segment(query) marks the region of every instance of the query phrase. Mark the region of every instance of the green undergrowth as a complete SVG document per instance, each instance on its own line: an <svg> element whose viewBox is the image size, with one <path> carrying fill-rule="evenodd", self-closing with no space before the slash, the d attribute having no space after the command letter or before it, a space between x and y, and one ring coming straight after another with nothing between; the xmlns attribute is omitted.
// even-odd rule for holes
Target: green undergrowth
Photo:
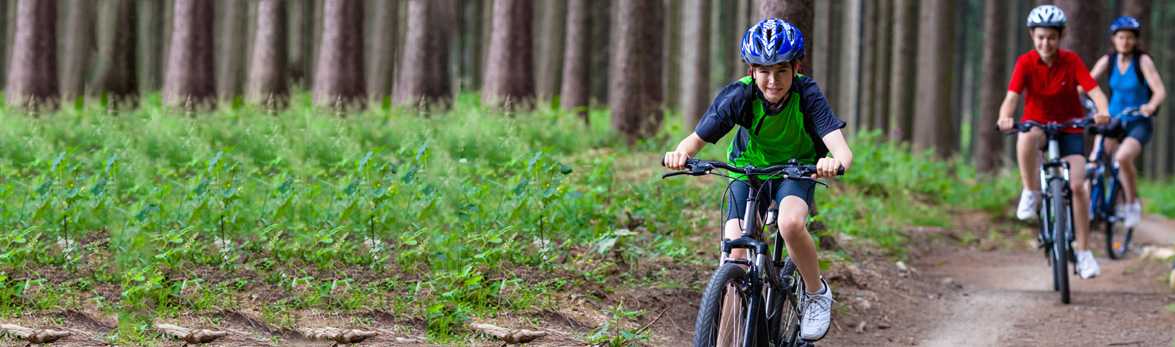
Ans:
<svg viewBox="0 0 1175 347"><path fill-rule="evenodd" d="M93 307L119 319L113 342L143 344L157 340L148 323L154 319L249 308L258 309L263 320L278 327L296 327L301 311L362 312L381 310L403 319L423 319L432 342L458 343L472 338L465 324L476 317L557 308L557 293L596 288L609 292L617 286L699 287L701 283L681 283L676 273L656 270L672 263L704 265L713 263L723 181L714 178L661 180L658 158L688 132L672 117L654 137L629 146L610 129L607 110L592 110L589 125L571 114L544 108L531 112L507 113L482 109L475 94L462 94L449 110L417 111L381 108L342 116L310 106L309 95L300 94L288 110L274 113L241 105L188 115L161 108L157 95L146 98L140 110L112 112L97 104L34 116L5 109L0 120L0 316L9 317L52 308ZM899 256L904 255L905 230L912 226L949 226L953 210L1001 211L1019 190L1009 174L981 175L961 160L939 161L865 131L850 138L856 159L849 174L817 193L821 237L840 232ZM584 338L601 342L643 338L638 332L621 329L619 321ZM706 148L700 158L723 159L725 142ZM617 321L638 319L628 308L612 305Z"/></svg>

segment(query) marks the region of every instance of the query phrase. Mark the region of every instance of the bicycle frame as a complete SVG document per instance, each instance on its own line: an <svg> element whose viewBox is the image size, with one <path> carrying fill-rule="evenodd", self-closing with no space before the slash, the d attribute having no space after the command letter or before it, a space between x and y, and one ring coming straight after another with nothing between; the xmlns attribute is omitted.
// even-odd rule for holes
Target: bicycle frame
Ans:
<svg viewBox="0 0 1175 347"><path fill-rule="evenodd" d="M1043 222L1041 223L1043 238L1046 245L1050 244L1058 239L1056 236L1056 230L1052 230L1053 224L1046 222L1058 216L1051 216L1052 209L1049 205L1051 201L1048 190L1048 186L1049 182L1056 178L1060 178L1064 183L1062 188L1065 200L1068 204L1070 218L1072 218L1072 198L1069 186L1069 163L1061 159L1059 141L1057 136L1049 136L1046 131L1046 136L1048 136L1047 144L1044 154L1046 155L1044 163L1041 166L1040 182L1043 195L1040 215ZM1071 241L1072 236L1066 233L1064 241Z"/></svg>
<svg viewBox="0 0 1175 347"><path fill-rule="evenodd" d="M760 228L769 229L769 225L761 225L758 211L760 200L759 194L767 182L753 175L749 175L747 180L748 188L747 202L743 220L745 226L742 234L738 239L730 240L724 239L722 243L722 256L723 262L743 262L736 260L727 260L732 249L739 248L749 249L754 264L749 269L748 275L759 280L749 282L749 293L761 293L763 289L762 284L767 283L771 284L765 300L757 294L752 296L746 312L748 318L745 322L759 322L752 315L758 314L759 306L765 310L773 307L776 294L770 291L775 288L780 288L779 279L774 273L776 267L782 266L782 254L783 240L778 235L774 236L775 241L774 252L768 248L767 243L760 240L761 232ZM755 338L764 336L758 332L759 324L750 324L743 331L742 342L752 342ZM772 211L764 219L765 224L770 223L772 218ZM774 327L768 324L768 331Z"/></svg>

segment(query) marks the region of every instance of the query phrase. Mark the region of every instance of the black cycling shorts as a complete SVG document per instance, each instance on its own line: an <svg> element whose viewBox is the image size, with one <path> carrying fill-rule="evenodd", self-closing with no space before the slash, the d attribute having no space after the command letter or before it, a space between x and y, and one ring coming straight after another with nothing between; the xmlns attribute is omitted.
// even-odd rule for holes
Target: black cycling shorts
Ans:
<svg viewBox="0 0 1175 347"><path fill-rule="evenodd" d="M761 199L758 206L759 214L765 216L770 206L770 201L766 198L771 196L778 205L786 196L795 196L801 199L812 209L816 182L811 181L787 179L775 179L764 183L764 189L760 193ZM730 187L730 194L728 199L727 220L743 218L746 210L749 186L745 181L735 180Z"/></svg>

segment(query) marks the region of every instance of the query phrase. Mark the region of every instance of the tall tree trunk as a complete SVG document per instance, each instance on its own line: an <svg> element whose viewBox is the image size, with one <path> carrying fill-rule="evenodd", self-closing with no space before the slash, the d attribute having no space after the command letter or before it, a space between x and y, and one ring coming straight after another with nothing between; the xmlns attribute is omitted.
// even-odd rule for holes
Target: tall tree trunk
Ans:
<svg viewBox="0 0 1175 347"><path fill-rule="evenodd" d="M681 41L685 46L682 52L684 59L681 64L682 87L681 110L686 129L692 129L699 120L709 103L711 90L709 79L710 63L709 65L710 48L709 37L710 1L704 0L686 0L683 4L683 19L680 33L684 36Z"/></svg>
<svg viewBox="0 0 1175 347"><path fill-rule="evenodd" d="M408 0L407 15L407 30L399 67L396 84L393 90L395 104L418 106L421 102L448 104L452 99L451 78L445 63L449 60L449 42L451 34L446 25L454 18L446 18L447 11L441 8L443 2L428 0Z"/></svg>
<svg viewBox="0 0 1175 347"><path fill-rule="evenodd" d="M525 107L533 101L535 89L534 78L531 18L533 11L533 2L526 0L494 0L493 27L482 98L484 104L499 106L521 106Z"/></svg>
<svg viewBox="0 0 1175 347"><path fill-rule="evenodd" d="M590 80L591 87L590 92L591 98L598 103L607 103L609 95L610 71L609 63L613 44L614 21L612 15L612 8L616 6L616 0L593 1L589 9L590 42L591 48L590 53L589 74L595 77Z"/></svg>
<svg viewBox="0 0 1175 347"><path fill-rule="evenodd" d="M363 43L362 0L326 0L323 15L323 28L322 39L315 70L314 93L314 101L315 105L340 107L365 98L363 68Z"/></svg>
<svg viewBox="0 0 1175 347"><path fill-rule="evenodd" d="M660 31L663 48L658 59L663 63L662 70L669 73L662 73L662 93L667 110L679 105L681 85L681 76L677 72L681 71L681 36L679 30L681 29L682 17L681 1L675 0L663 0L663 6L666 10L663 20L665 27Z"/></svg>
<svg viewBox="0 0 1175 347"><path fill-rule="evenodd" d="M805 56L804 63L800 69L800 73L811 74L813 67L816 63L813 58L813 43L817 42L813 22L815 7L813 0L758 0L760 18L774 17L783 19L797 26L803 34L805 45Z"/></svg>
<svg viewBox="0 0 1175 347"><path fill-rule="evenodd" d="M879 130L883 137L889 130L890 116L888 109L891 102L888 96L888 82L891 77L890 62L893 40L893 36L888 34L892 32L894 7L892 2L884 1L877 3L878 9L878 24L876 28L878 41L878 51L874 57L875 61L874 65L877 70L872 86L874 90L873 123L875 129Z"/></svg>
<svg viewBox="0 0 1175 347"><path fill-rule="evenodd" d="M174 4L173 25L169 47L166 77L164 83L164 101L167 105L190 107L202 104L215 97L213 70L214 61L212 36L213 32L213 2L204 0L175 0Z"/></svg>
<svg viewBox="0 0 1175 347"><path fill-rule="evenodd" d="M213 21L219 26L214 44L218 52L215 63L215 67L217 71L216 82L216 91L220 99L230 101L235 97L241 94L241 86L246 48L246 20L248 2L233 0L222 0L218 3L219 17Z"/></svg>
<svg viewBox="0 0 1175 347"><path fill-rule="evenodd" d="M287 26L286 19L287 13L285 0L261 0L258 4L255 35L249 68L248 88L246 92L248 100L253 103L265 105L272 108L283 105L288 98L289 88L286 74L287 70Z"/></svg>
<svg viewBox="0 0 1175 347"><path fill-rule="evenodd" d="M314 50L313 41L314 34L313 17L313 0L289 0L289 24L288 28L289 38L289 78L291 83L300 85L308 90L311 68L310 64Z"/></svg>
<svg viewBox="0 0 1175 347"><path fill-rule="evenodd" d="M6 21L2 24L0 24L0 48L4 56L0 58L0 81L6 81L7 77L6 75L8 62L9 43L11 42L11 28L12 18L9 17L9 5L10 1L2 1L0 4L0 19Z"/></svg>
<svg viewBox="0 0 1175 347"><path fill-rule="evenodd" d="M738 34L737 40L733 41L737 45L741 43L741 39L744 33L755 23L750 20L750 13L757 13L758 11L755 7L752 0L734 0L736 8L735 17L736 22L735 27ZM748 74L748 68L742 61L739 48L732 51L735 59L740 63L732 65L731 74L729 79L738 79Z"/></svg>
<svg viewBox="0 0 1175 347"><path fill-rule="evenodd" d="M848 0L844 5L842 26L844 35L842 37L840 50L841 54L839 65L841 69L839 75L836 108L843 120L845 120L850 131L860 127L860 94L863 77L861 63L861 36L863 20L863 0Z"/></svg>
<svg viewBox="0 0 1175 347"><path fill-rule="evenodd" d="M915 113L916 121L914 125L913 144L915 150L934 150L939 157L945 158L956 152L958 144L958 126L953 120L951 104L953 99L956 74L950 70L954 59L955 20L954 1L928 1L922 5L920 12L920 23L924 24L919 29L921 40L917 58L918 73L916 90L919 97L915 104Z"/></svg>
<svg viewBox="0 0 1175 347"><path fill-rule="evenodd" d="M894 7L893 43L890 61L891 69L888 88L890 104L888 110L892 120L889 135L889 140L909 142L912 140L913 116L913 104L915 75L914 63L917 57L918 11L918 0L895 0Z"/></svg>
<svg viewBox="0 0 1175 347"><path fill-rule="evenodd" d="M91 59L94 38L93 11L93 3L89 0L68 0L67 5L67 15L65 23L64 48L61 65L61 94L64 100L72 100L84 94L84 88L87 77L87 66Z"/></svg>
<svg viewBox="0 0 1175 347"><path fill-rule="evenodd" d="M563 61L564 30L566 25L566 0L547 0L540 3L543 10L541 25L534 38L538 39L536 60L537 65L536 78L536 94L539 99L546 100L557 94L560 83Z"/></svg>
<svg viewBox="0 0 1175 347"><path fill-rule="evenodd" d="M826 96L830 100L835 100L835 92L839 82L837 61L840 54L838 43L840 39L839 6L839 2L825 1L815 3L813 31L819 35L821 39L805 43L812 45L812 56L805 59L812 62L820 62L812 65L812 75L819 81Z"/></svg>
<svg viewBox="0 0 1175 347"><path fill-rule="evenodd" d="M878 126L874 123L876 110L874 110L877 90L873 87L878 78L878 63L877 59L880 49L879 44L880 36L877 30L879 13L878 8L881 2L865 2L863 10L864 23L861 37L862 41L860 103L859 130L875 130Z"/></svg>
<svg viewBox="0 0 1175 347"><path fill-rule="evenodd" d="M740 40L744 29L737 28L738 21L735 15L737 8L737 1L716 1L714 5L714 13L711 20L714 25L711 35L711 46L713 67L710 78L715 82L711 87L712 92L731 82L731 75L730 71L734 71L734 66L743 64L738 54L739 50L737 44Z"/></svg>
<svg viewBox="0 0 1175 347"><path fill-rule="evenodd" d="M622 0L617 3L616 24L617 36L611 62L611 76L625 76L609 81L611 91L609 101L612 114L612 127L625 137L630 145L642 138L654 134L660 124L662 116L661 111L663 97L661 93L661 65L658 61L662 48L661 35L659 31L663 29L663 3L659 1Z"/></svg>
<svg viewBox="0 0 1175 347"><path fill-rule="evenodd" d="M982 69L982 81L980 85L980 110L978 120L973 128L976 136L973 142L974 154L974 163L980 172L992 172L999 167L1004 138L995 127L1000 105L1007 89L1007 61L1005 55L1007 44L1005 39L1007 28L1004 24L1003 14L1009 13L1009 7L1004 1L988 1L984 6Z"/></svg>
<svg viewBox="0 0 1175 347"><path fill-rule="evenodd" d="M98 18L97 59L94 78L90 89L91 93L106 94L114 101L129 101L138 94L138 80L136 72L136 31L134 26L137 21L136 9L137 5L133 0L108 0L101 3Z"/></svg>
<svg viewBox="0 0 1175 347"><path fill-rule="evenodd" d="M143 91L152 91L160 89L162 82L162 74L163 38L166 31L163 20L165 16L163 2L156 0L138 0L139 11L137 31L139 40L137 40L139 64L138 69L138 84Z"/></svg>
<svg viewBox="0 0 1175 347"><path fill-rule="evenodd" d="M20 107L55 107L58 96L58 86L56 60L56 1L19 0L17 11L16 25L7 85L5 92L9 105Z"/></svg>
<svg viewBox="0 0 1175 347"><path fill-rule="evenodd" d="M367 59L368 69L367 92L371 100L380 101L391 95L391 89L394 76L394 65L399 34L396 28L399 14L399 1L387 0L374 1L374 20L372 32L368 39L372 41L369 59Z"/></svg>
<svg viewBox="0 0 1175 347"><path fill-rule="evenodd" d="M588 73L589 62L588 58L591 38L588 34L589 26L589 0L569 0L567 13L565 49L560 95L560 104L563 109L574 112L582 118L586 124L589 120L587 110L589 102L589 90L591 78Z"/></svg>
<svg viewBox="0 0 1175 347"><path fill-rule="evenodd" d="M458 77L460 81L459 90L476 90L481 89L484 58L484 48L488 40L481 39L487 34L485 29L486 25L483 20L487 11L485 6L490 2L487 0L461 1L460 25L462 29L456 38L463 49L459 53L461 62L459 66L460 72Z"/></svg>
<svg viewBox="0 0 1175 347"><path fill-rule="evenodd" d="M1103 0L1056 0L1057 5L1065 12L1068 19L1064 36L1061 41L1061 47L1076 52L1090 67L1097 57L1104 53L1101 48L1104 47L1106 24L1102 14L1106 11L1106 5Z"/></svg>

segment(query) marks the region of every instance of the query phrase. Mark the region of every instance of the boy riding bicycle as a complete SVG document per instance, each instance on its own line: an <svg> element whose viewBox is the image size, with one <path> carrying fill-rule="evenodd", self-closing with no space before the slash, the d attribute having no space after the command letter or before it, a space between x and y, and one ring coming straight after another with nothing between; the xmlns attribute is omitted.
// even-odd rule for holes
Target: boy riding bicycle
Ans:
<svg viewBox="0 0 1175 347"><path fill-rule="evenodd" d="M812 78L796 73L805 51L802 33L790 23L776 18L768 18L751 27L744 35L741 44L741 57L749 67L749 74L723 88L700 120L693 133L679 143L676 149L665 154L663 162L671 169L684 169L686 159L693 157L708 142L714 144L737 125L739 129L728 150L728 159L732 165L762 167L785 163L793 159L803 164L814 164L818 167L814 178L835 177L840 168L848 169L852 161L852 154L840 130L845 125L831 110L824 96ZM767 190L778 206L778 229L787 246L788 252L798 267L807 291L801 299L802 316L800 337L806 340L817 340L826 335L831 319L832 291L820 275L816 248L806 229L808 214L813 201L815 182L777 179L771 181ZM742 235L743 215L748 199L748 185L741 179L731 183L731 198L724 227L724 239L737 239ZM748 255L744 249L734 249L729 256L733 259L744 259ZM760 214L765 213L768 204L762 204Z"/></svg>
<svg viewBox="0 0 1175 347"><path fill-rule="evenodd" d="M1066 24L1066 17L1060 9L1052 5L1042 5L1031 10L1027 22L1028 32L1033 41L1034 49L1020 56L1017 60L1005 99L1001 106L997 125L1002 132L1013 128L1013 114L1020 95L1025 94L1023 121L1052 122L1060 123L1082 117L1083 113L1076 87L1080 86L1096 104L1095 122L1100 125L1108 121L1107 100L1079 57L1071 51L1057 48ZM1065 129L1059 141L1061 156L1069 165L1069 178L1077 242L1076 250L1078 274L1086 279L1099 275L1099 267L1089 248L1089 193L1084 184L1085 169L1084 138L1081 128ZM1019 134L1017 140L1017 154L1023 189L1016 216L1023 220L1035 220L1041 199L1040 182L1040 149L1046 138L1042 130L1035 129Z"/></svg>

